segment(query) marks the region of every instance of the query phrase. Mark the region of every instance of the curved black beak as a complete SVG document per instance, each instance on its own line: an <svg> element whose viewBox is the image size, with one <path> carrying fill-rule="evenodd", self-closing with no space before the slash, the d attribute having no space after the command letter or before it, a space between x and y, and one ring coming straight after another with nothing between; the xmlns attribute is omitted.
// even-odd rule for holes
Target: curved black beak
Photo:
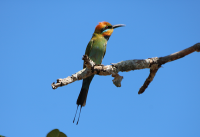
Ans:
<svg viewBox="0 0 200 137"><path fill-rule="evenodd" d="M122 24L116 24L118 25L113 25L113 29L120 27L124 27L126 25Z"/></svg>

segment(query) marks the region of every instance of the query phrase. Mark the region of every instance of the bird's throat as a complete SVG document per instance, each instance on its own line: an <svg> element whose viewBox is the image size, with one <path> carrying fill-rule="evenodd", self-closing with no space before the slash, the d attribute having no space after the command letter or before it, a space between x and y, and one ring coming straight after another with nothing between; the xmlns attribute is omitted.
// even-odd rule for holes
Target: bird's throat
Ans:
<svg viewBox="0 0 200 137"><path fill-rule="evenodd" d="M105 35L104 38L108 41L110 37L109 35Z"/></svg>

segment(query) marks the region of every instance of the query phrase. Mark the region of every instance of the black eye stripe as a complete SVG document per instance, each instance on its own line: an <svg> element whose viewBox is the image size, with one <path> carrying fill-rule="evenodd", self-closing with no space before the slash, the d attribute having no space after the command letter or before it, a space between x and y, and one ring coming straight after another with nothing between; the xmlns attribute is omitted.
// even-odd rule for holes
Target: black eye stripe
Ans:
<svg viewBox="0 0 200 137"><path fill-rule="evenodd" d="M103 28L102 27L101 32L102 32L107 29L112 29L114 27L110 26L107 26Z"/></svg>

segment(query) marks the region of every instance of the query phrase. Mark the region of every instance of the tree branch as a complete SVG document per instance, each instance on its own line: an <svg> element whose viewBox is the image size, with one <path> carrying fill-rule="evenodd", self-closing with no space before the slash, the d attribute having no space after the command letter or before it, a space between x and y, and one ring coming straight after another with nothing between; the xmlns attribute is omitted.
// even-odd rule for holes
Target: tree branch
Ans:
<svg viewBox="0 0 200 137"><path fill-rule="evenodd" d="M178 52L162 57L157 57L140 60L130 60L124 61L114 64L105 66L101 65L97 65L85 55L83 56L84 64L85 68L74 74L73 75L63 79L57 79L57 83L52 83L51 85L53 89L55 89L59 87L67 85L78 80L84 79L90 76L95 74L107 76L105 75L112 75L113 78L114 76L113 82L117 87L121 87L121 82L123 78L123 77L118 74L118 72L122 72L126 71L127 72L133 70L148 68L150 68L150 73L148 77L139 91L138 94L142 94L153 80L159 68L164 64L181 58L195 51L200 52L200 43L198 43L188 48Z"/></svg>

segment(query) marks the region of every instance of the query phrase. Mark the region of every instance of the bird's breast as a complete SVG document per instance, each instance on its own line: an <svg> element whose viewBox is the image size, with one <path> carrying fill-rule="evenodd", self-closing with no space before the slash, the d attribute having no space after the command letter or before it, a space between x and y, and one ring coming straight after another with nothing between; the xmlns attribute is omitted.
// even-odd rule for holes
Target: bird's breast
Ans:
<svg viewBox="0 0 200 137"><path fill-rule="evenodd" d="M89 55L90 59L91 59L97 64L101 64L103 58L106 50L107 41L105 40L98 39L100 40L95 40L93 44Z"/></svg>

